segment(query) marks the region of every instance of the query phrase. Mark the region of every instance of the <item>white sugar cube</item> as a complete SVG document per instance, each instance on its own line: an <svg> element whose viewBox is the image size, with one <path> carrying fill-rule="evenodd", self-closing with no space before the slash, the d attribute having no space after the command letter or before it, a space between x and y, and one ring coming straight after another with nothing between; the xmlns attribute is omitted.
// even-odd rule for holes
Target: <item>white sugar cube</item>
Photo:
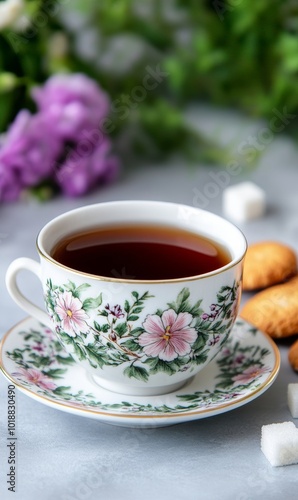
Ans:
<svg viewBox="0 0 298 500"><path fill-rule="evenodd" d="M245 221L260 217L265 213L266 203L266 198L265 191L252 182L247 181L226 188L223 192L223 196L222 200L223 204L223 212L225 216L239 222L245 222Z"/></svg>
<svg viewBox="0 0 298 500"><path fill-rule="evenodd" d="M298 463L298 430L293 422L284 422L282 423L276 423L262 426L261 445L261 449L264 454L272 466L283 466Z"/></svg>
<svg viewBox="0 0 298 500"><path fill-rule="evenodd" d="M292 383L288 384L288 406L290 410L291 414L293 418L298 418L298 383Z"/></svg>

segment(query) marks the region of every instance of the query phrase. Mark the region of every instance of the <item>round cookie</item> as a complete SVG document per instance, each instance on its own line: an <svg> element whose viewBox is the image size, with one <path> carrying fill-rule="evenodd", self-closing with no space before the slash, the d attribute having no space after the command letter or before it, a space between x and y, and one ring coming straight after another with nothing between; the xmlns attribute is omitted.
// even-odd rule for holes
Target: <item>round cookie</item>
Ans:
<svg viewBox="0 0 298 500"><path fill-rule="evenodd" d="M294 370L298 372L298 341L297 339L291 347L290 347L288 355L289 361L293 369Z"/></svg>
<svg viewBox="0 0 298 500"><path fill-rule="evenodd" d="M298 275L283 284L273 286L256 294L244 304L240 316L261 330L267 333L273 338L278 338L287 337L298 333Z"/></svg>
<svg viewBox="0 0 298 500"><path fill-rule="evenodd" d="M253 244L248 247L244 263L243 282L243 291L250 291L268 287L284 281L297 273L297 258L295 252L289 247L281 243L272 241L266 241Z"/></svg>

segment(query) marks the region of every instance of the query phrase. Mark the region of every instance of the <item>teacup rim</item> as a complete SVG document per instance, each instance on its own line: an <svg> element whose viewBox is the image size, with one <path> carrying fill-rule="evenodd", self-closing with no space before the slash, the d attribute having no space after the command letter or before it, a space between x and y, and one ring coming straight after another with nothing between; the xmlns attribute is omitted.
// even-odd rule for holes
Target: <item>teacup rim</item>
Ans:
<svg viewBox="0 0 298 500"><path fill-rule="evenodd" d="M152 285L162 284L181 283L189 282L206 279L223 273L230 269L234 268L238 264L244 259L248 245L246 238L242 230L232 222L212 212L185 204L155 200L119 200L96 203L79 207L62 213L49 221L39 232L36 239L36 245L39 255L52 264L70 273L83 277L97 281L116 283L120 283ZM154 204L170 205L184 209L192 209L197 212L206 213L224 222L237 230L243 241L243 249L241 255L237 258L233 259L224 266L209 272L201 274L179 278L163 279L158 280L138 279L111 277L102 276L84 272L67 266L54 259L47 251L43 250L40 240L43 235L48 229L53 224L59 220L72 214L93 208L97 206L108 205L112 205L141 204ZM90 228L95 226L89 226Z"/></svg>

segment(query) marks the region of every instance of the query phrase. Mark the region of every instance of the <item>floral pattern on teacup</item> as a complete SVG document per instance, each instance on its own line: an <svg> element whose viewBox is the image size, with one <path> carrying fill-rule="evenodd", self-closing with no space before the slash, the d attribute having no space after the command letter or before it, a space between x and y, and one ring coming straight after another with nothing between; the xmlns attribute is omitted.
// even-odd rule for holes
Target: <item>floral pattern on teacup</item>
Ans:
<svg viewBox="0 0 298 500"><path fill-rule="evenodd" d="M178 314L172 309L168 309L163 312L161 316L156 314L148 315L143 323L144 332L139 336L138 341L139 345L143 348L144 353L149 357L157 357L164 361L172 361L179 356L189 355L192 349L192 345L197 338L197 333L195 328L190 326L193 322L193 316L185 311Z"/></svg>
<svg viewBox="0 0 298 500"><path fill-rule="evenodd" d="M147 382L150 376L159 372L165 372L170 375L187 370L191 373L199 365L212 358L227 339L238 310L239 283L235 281L232 287L226 286L221 287L216 296L216 301L210 305L208 313L202 309L202 299L192 302L189 289L186 287L181 290L174 301L168 303L166 309L153 310L144 317L144 309L146 304L146 312L150 310L149 301L155 297L149 290L140 295L137 291L133 291L121 304L103 304L102 293L97 297L89 297L88 292L89 284L85 283L78 286L71 281L62 285L56 285L48 278L46 287L45 300L48 312L55 322L57 335L63 344L69 346L69 351L77 361L87 360L91 367L102 369L106 366L122 366L124 376Z"/></svg>
<svg viewBox="0 0 298 500"><path fill-rule="evenodd" d="M65 291L61 293L57 299L55 310L61 321L61 325L63 330L69 335L73 337L80 333L84 333L88 332L89 328L87 322L89 318L82 306L81 302L78 298L74 297L70 291Z"/></svg>
<svg viewBox="0 0 298 500"><path fill-rule="evenodd" d="M118 398L118 402L103 402L90 391L90 385L84 381L80 383L80 377L75 372L75 363L47 328L42 326L18 331L13 349L4 353L13 363L11 374L20 386L51 401L62 403L67 406L80 409L90 409L101 412L105 411L120 414L130 413L135 414L146 414L150 415L187 413L193 410L215 409L232 401L236 401L256 391L265 384L272 370L272 358L265 342L254 340L257 330L241 320L237 320L235 328L240 328L245 332L246 340L243 345L233 336L229 338L216 360L216 374L212 382L212 386L206 382L205 389L203 383L200 390L190 391L186 388L175 396L176 403L166 404L162 397L159 403L154 397L152 401L138 402L132 397L126 397L125 401ZM35 345L44 345L43 351L33 351Z"/></svg>

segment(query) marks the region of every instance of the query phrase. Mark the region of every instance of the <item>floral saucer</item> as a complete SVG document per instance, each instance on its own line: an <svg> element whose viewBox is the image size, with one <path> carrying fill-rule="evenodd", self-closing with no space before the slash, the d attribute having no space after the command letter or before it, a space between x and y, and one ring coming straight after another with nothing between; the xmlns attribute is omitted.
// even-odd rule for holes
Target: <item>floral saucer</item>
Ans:
<svg viewBox="0 0 298 500"><path fill-rule="evenodd" d="M183 387L171 393L157 396L129 396L108 391L96 384L82 368L78 366L64 350L51 330L31 318L27 318L12 328L2 339L0 351L0 367L3 373L13 384L30 397L59 410L96 419L109 424L132 427L154 427L165 426L213 416L239 407L256 398L266 391L276 378L280 364L280 355L275 343L266 335L241 319L237 320L230 337L217 357L205 368Z"/></svg>

